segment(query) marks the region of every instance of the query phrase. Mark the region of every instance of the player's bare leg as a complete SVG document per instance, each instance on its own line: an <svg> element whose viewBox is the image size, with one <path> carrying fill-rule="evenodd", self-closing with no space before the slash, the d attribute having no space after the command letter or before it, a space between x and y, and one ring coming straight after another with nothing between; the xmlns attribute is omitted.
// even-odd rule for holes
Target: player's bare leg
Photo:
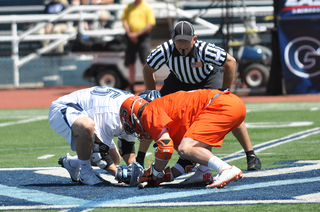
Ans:
<svg viewBox="0 0 320 212"><path fill-rule="evenodd" d="M261 168L261 163L259 158L255 155L251 142L247 129L244 122L243 122L239 125L240 126L232 131L232 132L243 148L246 153L247 159L248 168L247 169L252 171L253 170L260 170Z"/></svg>
<svg viewBox="0 0 320 212"><path fill-rule="evenodd" d="M245 152L253 150L253 148L250 139L249 135L244 122L243 122L239 125L240 126L232 131L233 134L239 142L243 148Z"/></svg>
<svg viewBox="0 0 320 212"><path fill-rule="evenodd" d="M129 165L135 162L136 162L136 160L135 153L129 153L131 154L127 154L122 156L127 165Z"/></svg>
<svg viewBox="0 0 320 212"><path fill-rule="evenodd" d="M90 158L91 149L94 133L94 128L95 124L93 120L91 118L85 117L84 116L77 119L72 126L72 135L76 137L75 144L75 148L79 159L82 160L89 160Z"/></svg>
<svg viewBox="0 0 320 212"><path fill-rule="evenodd" d="M93 120L91 118L84 116L82 116L75 121L72 126L72 135L76 137L75 142L75 149L77 153L79 161L80 167L80 177L79 179L82 184L94 185L105 182L100 178L100 176L95 173L92 168L91 163L90 157L91 153L91 149L93 141L94 133L94 128L95 124Z"/></svg>

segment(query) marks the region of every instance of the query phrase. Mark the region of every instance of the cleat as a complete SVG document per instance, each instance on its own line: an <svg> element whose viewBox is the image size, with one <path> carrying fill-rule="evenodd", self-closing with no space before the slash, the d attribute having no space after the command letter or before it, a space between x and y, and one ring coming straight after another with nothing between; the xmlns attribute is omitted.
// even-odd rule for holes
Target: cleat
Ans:
<svg viewBox="0 0 320 212"><path fill-rule="evenodd" d="M58 163L69 172L71 178L73 182L78 182L79 180L80 171L80 167L77 168L71 167L70 162L70 157L71 157L68 152L67 155L60 158L59 159Z"/></svg>
<svg viewBox="0 0 320 212"><path fill-rule="evenodd" d="M140 177L139 182L140 184L146 182L151 181L152 179L151 171L151 167L145 171L144 172L142 176Z"/></svg>
<svg viewBox="0 0 320 212"><path fill-rule="evenodd" d="M144 172L144 168L137 162L135 162L131 164L131 167L132 171L129 185L133 187L134 187L138 186L140 179L140 178L143 174Z"/></svg>
<svg viewBox="0 0 320 212"><path fill-rule="evenodd" d="M94 170L92 169L85 174L80 174L80 176L79 180L80 184L87 185L96 185L101 184L105 182L107 182L101 178L98 173L94 172Z"/></svg>
<svg viewBox="0 0 320 212"><path fill-rule="evenodd" d="M261 163L259 158L255 155L251 155L248 159L247 157L247 162L248 166L247 170L249 171L260 170L261 168Z"/></svg>
<svg viewBox="0 0 320 212"><path fill-rule="evenodd" d="M208 188L222 188L226 186L228 184L233 181L237 181L243 178L243 174L241 170L238 168L234 166L233 165L230 169L226 169L221 172L221 173L217 175L216 180L211 184L205 187Z"/></svg>
<svg viewBox="0 0 320 212"><path fill-rule="evenodd" d="M212 173L210 169L205 170L207 171L201 171L199 168L193 175L184 181L179 184L185 185L196 184L209 184L213 183L213 178Z"/></svg>
<svg viewBox="0 0 320 212"><path fill-rule="evenodd" d="M187 165L185 168L185 173L189 173L190 172L195 171L195 169L197 164L193 162L192 163L191 165Z"/></svg>

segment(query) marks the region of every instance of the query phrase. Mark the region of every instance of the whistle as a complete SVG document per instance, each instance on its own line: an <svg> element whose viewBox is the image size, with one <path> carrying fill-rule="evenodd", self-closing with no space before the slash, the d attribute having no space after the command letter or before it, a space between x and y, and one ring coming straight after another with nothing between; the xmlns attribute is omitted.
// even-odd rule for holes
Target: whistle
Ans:
<svg viewBox="0 0 320 212"><path fill-rule="evenodd" d="M182 56L185 56L185 49L181 49L182 53Z"/></svg>

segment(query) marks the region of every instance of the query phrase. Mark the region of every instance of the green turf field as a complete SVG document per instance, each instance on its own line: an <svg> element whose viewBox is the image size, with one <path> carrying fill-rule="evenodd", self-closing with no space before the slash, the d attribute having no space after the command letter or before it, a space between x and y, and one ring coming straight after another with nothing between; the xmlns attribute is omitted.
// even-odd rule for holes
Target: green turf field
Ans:
<svg viewBox="0 0 320 212"><path fill-rule="evenodd" d="M50 128L47 118L48 113L48 109L22 109L20 110L0 110L0 136L1 140L0 155L0 167L29 167L58 166L57 162L59 158L68 152L72 155L76 154L71 151L67 142ZM320 127L320 102L289 102L287 103L247 103L247 116L245 120L253 146L255 146L271 140L282 138L292 134ZM279 161L296 160L320 160L320 133L314 134L269 148L256 153L261 160L263 169L284 166L279 164L275 165L274 163ZM212 210L222 211L320 211L320 204L279 205L253 205L231 206L222 206L175 208L152 208L152 211L214 211ZM221 148L214 148L213 153L219 157L223 157L232 153L242 150L240 145L232 134L227 135ZM241 169L246 171L246 159L242 158L229 163L235 165ZM142 208L126 209L122 208L120 209L107 209L109 211L151 211L147 208ZM177 161L178 155L175 153L169 164L171 167ZM146 157L146 161L152 160L154 151L151 146L148 152L153 153ZM105 211L106 209L96 209L93 211ZM136 151L140 142L136 141Z"/></svg>

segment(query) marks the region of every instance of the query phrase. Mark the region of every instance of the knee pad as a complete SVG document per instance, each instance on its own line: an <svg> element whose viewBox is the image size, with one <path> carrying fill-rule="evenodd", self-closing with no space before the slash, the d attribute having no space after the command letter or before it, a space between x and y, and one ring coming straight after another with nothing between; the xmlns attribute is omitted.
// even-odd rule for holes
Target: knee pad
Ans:
<svg viewBox="0 0 320 212"><path fill-rule="evenodd" d="M135 153L135 145L134 147L135 142L130 142L124 139L118 137L117 143L118 143L119 152L121 156L132 153Z"/></svg>
<svg viewBox="0 0 320 212"><path fill-rule="evenodd" d="M162 138L155 142L156 143L152 146L155 148L156 148L155 157L159 160L167 161L168 160L172 158L172 157L174 146L173 142L171 138Z"/></svg>

